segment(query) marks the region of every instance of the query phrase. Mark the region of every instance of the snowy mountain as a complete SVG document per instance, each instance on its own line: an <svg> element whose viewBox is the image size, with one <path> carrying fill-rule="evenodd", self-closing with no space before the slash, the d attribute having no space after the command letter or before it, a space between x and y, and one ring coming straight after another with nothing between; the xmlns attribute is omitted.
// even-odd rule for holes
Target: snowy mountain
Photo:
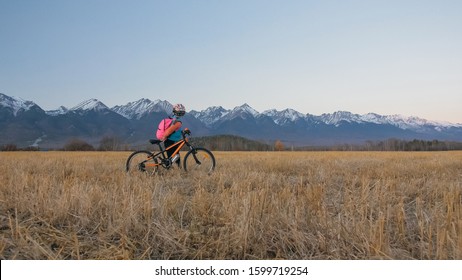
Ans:
<svg viewBox="0 0 462 280"><path fill-rule="evenodd" d="M277 109L270 109L272 110L267 110L262 113L262 114L267 116L271 118L278 125L284 126L289 125L299 120L304 119L308 116L306 115L305 115L295 110L291 109L287 109L280 111L275 110Z"/></svg>
<svg viewBox="0 0 462 280"><path fill-rule="evenodd" d="M199 120L203 122L206 126L211 127L216 123L219 121L231 111L227 110L220 106L214 106L207 108L207 109L200 112L194 111L190 111L189 114L190 114Z"/></svg>
<svg viewBox="0 0 462 280"><path fill-rule="evenodd" d="M22 112L30 110L33 106L39 106L37 105L31 101L27 101L20 98L7 96L7 95L0 93L0 107L7 108L9 109L14 116L17 116L18 112Z"/></svg>
<svg viewBox="0 0 462 280"><path fill-rule="evenodd" d="M245 103L244 105L238 106L231 110L226 114L221 117L218 121L219 122L227 121L232 120L236 118L248 119L252 119L256 117L256 116L260 114L254 109L252 107Z"/></svg>
<svg viewBox="0 0 462 280"><path fill-rule="evenodd" d="M331 114L323 114L319 116L319 120L326 124L331 125L333 125L337 127L343 122L352 123L362 123L363 121L360 115L345 111L338 111Z"/></svg>
<svg viewBox="0 0 462 280"><path fill-rule="evenodd" d="M252 108L247 103L232 110L227 110L222 107L211 107L199 112L193 111L192 114L209 128L222 134L228 131L250 138L257 139L272 137L278 137L283 138L288 142L299 144L306 142L317 144L322 142L332 144L344 142L357 142L390 138L413 139L439 139L462 140L462 124L455 124L444 122L429 121L418 117L409 117L398 115L392 115L384 116L373 113L363 115L342 111L317 116L309 114L304 114L290 108L280 111L275 109L267 110L261 113ZM272 119L272 124L268 123L268 119Z"/></svg>
<svg viewBox="0 0 462 280"><path fill-rule="evenodd" d="M235 107L230 113L233 114L245 114L250 115L254 117L255 117L260 113L254 109L249 105L246 103L240 106Z"/></svg>
<svg viewBox="0 0 462 280"><path fill-rule="evenodd" d="M50 110L46 111L46 115L47 114L51 116L56 116L66 114L70 110L63 106L60 106L58 109L54 110Z"/></svg>
<svg viewBox="0 0 462 280"><path fill-rule="evenodd" d="M191 112L194 116L208 126L238 117L245 119L251 117L255 118L261 116L265 116L269 117L278 125L289 125L297 121L302 120L310 122L315 122L319 124L332 125L337 127L344 123L351 123L362 124L369 123L383 125L391 125L403 129L422 131L428 130L428 128L441 129L453 127L462 128L462 124L455 124L447 122L443 122L431 121L416 117L408 117L400 115L386 115L384 116L373 113L369 113L364 115L355 114L345 111L339 111L332 113L328 113L317 116L309 114L304 114L290 108L280 111L272 109L260 113L245 103L244 105L236 107L232 110L227 110L220 106L210 107L200 112L196 111Z"/></svg>
<svg viewBox="0 0 462 280"><path fill-rule="evenodd" d="M416 117L408 117L400 115L391 115L389 116L383 116L384 120L385 121L381 123L386 123L394 125L400 128L405 129L420 131L424 132L429 129L441 130L446 128L455 127L462 127L462 124L454 124L446 122L431 121Z"/></svg>
<svg viewBox="0 0 462 280"><path fill-rule="evenodd" d="M125 105L119 105L111 108L111 110L129 119L139 119L145 115L152 112L165 112L169 115L172 111L172 104L167 101L163 101L159 100L152 101L148 99L143 98L137 101L130 102Z"/></svg>
<svg viewBox="0 0 462 280"><path fill-rule="evenodd" d="M260 115L257 111L247 104L243 104L243 105L235 107L234 109L230 110L225 109L221 106L216 106L210 107L200 112L196 111L192 111L188 113L201 121L208 127L213 127L218 125L223 122L232 120L236 118L248 119L252 119Z"/></svg>
<svg viewBox="0 0 462 280"><path fill-rule="evenodd" d="M291 145L332 145L342 143L363 143L369 140L382 140L392 138L408 140L416 139L462 141L462 124L431 121L416 117L408 117L400 115L382 115L371 113L362 115L344 111L323 114L319 116L302 113L290 108L282 110L270 109L260 113L247 103L227 110L221 106L213 106L201 111L189 111L182 120L195 136L225 134L231 134L267 142L278 140ZM115 135L126 143L143 143L154 135L155 128L158 122L172 111L172 104L164 99L152 101L145 98L110 108L97 99L88 99L69 109L62 106L55 110L45 111L32 101L0 94L0 145L7 143L18 143L22 145L33 145L40 138L40 145L61 145L70 138L80 137L96 145L104 135Z"/></svg>
<svg viewBox="0 0 462 280"><path fill-rule="evenodd" d="M105 104L100 101L96 99L91 99L84 101L75 106L68 110L71 112L80 112L78 113L89 111L100 111L109 110L109 109Z"/></svg>
<svg viewBox="0 0 462 280"><path fill-rule="evenodd" d="M208 127L212 127L219 124L236 118L249 119L266 116L272 119L276 125L286 126L301 120L338 127L343 123L391 125L401 129L419 132L425 132L431 130L441 131L450 128L462 128L462 124L457 124L446 122L429 121L415 116L391 115L382 115L371 113L360 115L345 111L339 111L332 113L327 113L317 116L309 114L305 114L289 108L279 111L275 109L271 109L260 113L249 105L245 103L232 109L226 109L221 106L213 106L201 111L191 111L187 113L191 115L202 122ZM170 114L172 109L172 104L165 100L158 100L153 101L143 98L142 99L122 105L118 105L110 108L97 99L90 99L82 102L71 109L61 106L57 110L47 111L47 114L56 116L72 112L110 110L128 119L136 120L150 113L154 112ZM16 99L0 94L0 105L11 107L16 114L20 110L24 111L36 104L30 101L25 101L21 99Z"/></svg>

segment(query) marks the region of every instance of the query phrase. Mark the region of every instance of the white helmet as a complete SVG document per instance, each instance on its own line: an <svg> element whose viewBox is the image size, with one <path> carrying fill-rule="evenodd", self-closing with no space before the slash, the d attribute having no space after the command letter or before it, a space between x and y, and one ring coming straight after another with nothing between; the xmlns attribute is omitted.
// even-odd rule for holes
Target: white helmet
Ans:
<svg viewBox="0 0 462 280"><path fill-rule="evenodd" d="M175 104L173 107L173 113L174 115L179 117L184 115L186 111L185 108L185 106L181 104Z"/></svg>

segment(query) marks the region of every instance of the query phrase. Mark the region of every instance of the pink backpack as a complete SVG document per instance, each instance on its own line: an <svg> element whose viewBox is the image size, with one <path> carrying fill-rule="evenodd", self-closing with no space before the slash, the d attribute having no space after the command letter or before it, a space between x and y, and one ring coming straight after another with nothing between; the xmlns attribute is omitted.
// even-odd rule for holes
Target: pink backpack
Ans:
<svg viewBox="0 0 462 280"><path fill-rule="evenodd" d="M156 137L159 139L160 139L164 136L165 130L171 126L173 121L173 119L169 117L164 119L159 123L158 128L156 133Z"/></svg>

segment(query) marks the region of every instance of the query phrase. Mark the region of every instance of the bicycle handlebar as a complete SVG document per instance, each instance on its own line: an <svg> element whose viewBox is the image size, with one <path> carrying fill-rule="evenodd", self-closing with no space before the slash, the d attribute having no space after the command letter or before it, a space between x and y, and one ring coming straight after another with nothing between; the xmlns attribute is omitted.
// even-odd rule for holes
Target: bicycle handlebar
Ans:
<svg viewBox="0 0 462 280"><path fill-rule="evenodd" d="M191 131L187 128L186 128L183 130L182 131L183 139L186 135L190 135L191 133Z"/></svg>

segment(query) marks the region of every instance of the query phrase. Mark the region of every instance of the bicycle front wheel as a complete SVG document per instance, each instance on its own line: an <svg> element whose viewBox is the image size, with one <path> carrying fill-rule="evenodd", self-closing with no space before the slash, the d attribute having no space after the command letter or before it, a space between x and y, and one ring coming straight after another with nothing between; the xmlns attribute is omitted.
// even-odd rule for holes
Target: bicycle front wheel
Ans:
<svg viewBox="0 0 462 280"><path fill-rule="evenodd" d="M210 174L214 171L216 162L214 157L212 153L208 150L204 148L195 148L189 151L185 156L183 164L184 170L189 173L200 174Z"/></svg>
<svg viewBox="0 0 462 280"><path fill-rule="evenodd" d="M154 158L152 153L148 151L137 151L132 153L127 160L126 165L126 171L131 174L138 173L142 173L153 174L157 172L159 166L156 159Z"/></svg>

